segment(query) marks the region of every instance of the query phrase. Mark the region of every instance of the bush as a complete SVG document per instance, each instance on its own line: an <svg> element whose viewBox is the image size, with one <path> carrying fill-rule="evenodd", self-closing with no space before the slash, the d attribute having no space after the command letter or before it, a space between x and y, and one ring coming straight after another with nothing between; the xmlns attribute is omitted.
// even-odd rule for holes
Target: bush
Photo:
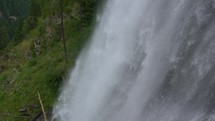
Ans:
<svg viewBox="0 0 215 121"><path fill-rule="evenodd" d="M63 68L60 68L56 69L50 69L48 75L47 75L49 78L48 82L47 80L48 84L46 84L50 86L50 90L51 89L57 94L59 88L61 83L62 83L63 79L62 77L64 73L64 69Z"/></svg>
<svg viewBox="0 0 215 121"><path fill-rule="evenodd" d="M37 64L37 60L35 58L31 58L28 63L28 67L29 65L31 67L36 65Z"/></svg>
<svg viewBox="0 0 215 121"><path fill-rule="evenodd" d="M81 13L82 13L81 17L82 21L82 26L87 27L85 26L89 26L92 22L94 18L96 11L96 5L97 1L95 0L82 0L81 3L81 10L82 8Z"/></svg>

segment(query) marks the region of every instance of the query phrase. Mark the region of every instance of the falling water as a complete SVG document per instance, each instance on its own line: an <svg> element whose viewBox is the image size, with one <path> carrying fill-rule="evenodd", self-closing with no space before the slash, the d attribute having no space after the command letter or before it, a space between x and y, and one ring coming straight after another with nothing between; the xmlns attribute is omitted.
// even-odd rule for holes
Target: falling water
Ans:
<svg viewBox="0 0 215 121"><path fill-rule="evenodd" d="M59 121L215 121L215 0L107 0L103 12L97 16L97 26L89 44L85 47L79 57L68 81L65 85L59 97L57 104L54 108L53 113L55 119Z"/></svg>

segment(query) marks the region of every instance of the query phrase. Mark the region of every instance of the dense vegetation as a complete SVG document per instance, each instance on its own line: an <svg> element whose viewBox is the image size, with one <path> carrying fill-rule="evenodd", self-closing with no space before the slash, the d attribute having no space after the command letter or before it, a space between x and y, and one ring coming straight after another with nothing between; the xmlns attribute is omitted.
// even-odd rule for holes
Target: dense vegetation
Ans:
<svg viewBox="0 0 215 121"><path fill-rule="evenodd" d="M27 16L29 7L29 0L18 0L14 1L8 0L2 0L0 3L0 8L1 14L0 23L6 26L8 30L9 35L12 37L13 37L15 32L16 28L25 17Z"/></svg>
<svg viewBox="0 0 215 121"><path fill-rule="evenodd" d="M0 2L0 16L0 41L0 120L3 121L27 121L36 117L41 111L37 93L40 92L46 111L50 111L57 97L59 87L67 73L67 70L74 65L74 62L84 44L92 29L96 9L97 1L95 0L63 0L63 7L64 27L67 52L68 63L66 63L64 55L63 42L61 41L60 16L60 6L59 4L60 0L4 0ZM11 14L17 17L16 21L11 23Z"/></svg>

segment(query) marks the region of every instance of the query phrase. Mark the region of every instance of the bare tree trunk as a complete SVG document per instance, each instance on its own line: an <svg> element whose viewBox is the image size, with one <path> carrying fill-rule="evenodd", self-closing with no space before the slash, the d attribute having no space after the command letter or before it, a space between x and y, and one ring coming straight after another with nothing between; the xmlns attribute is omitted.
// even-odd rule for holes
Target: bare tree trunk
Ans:
<svg viewBox="0 0 215 121"><path fill-rule="evenodd" d="M64 55L66 63L68 63L67 54L66 42L64 32L64 24L63 11L63 0L60 0L60 11L61 25L61 39L63 43L64 49Z"/></svg>

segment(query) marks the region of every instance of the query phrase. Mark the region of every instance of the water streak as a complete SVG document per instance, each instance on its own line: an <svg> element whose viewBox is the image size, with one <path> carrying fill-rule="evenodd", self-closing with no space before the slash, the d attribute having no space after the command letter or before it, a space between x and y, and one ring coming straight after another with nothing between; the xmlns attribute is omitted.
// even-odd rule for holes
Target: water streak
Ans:
<svg viewBox="0 0 215 121"><path fill-rule="evenodd" d="M215 0L107 0L104 10L99 16L98 23L90 42L83 50L77 61L74 69L58 100L53 112L55 119L61 121L215 121L215 39Z"/></svg>

